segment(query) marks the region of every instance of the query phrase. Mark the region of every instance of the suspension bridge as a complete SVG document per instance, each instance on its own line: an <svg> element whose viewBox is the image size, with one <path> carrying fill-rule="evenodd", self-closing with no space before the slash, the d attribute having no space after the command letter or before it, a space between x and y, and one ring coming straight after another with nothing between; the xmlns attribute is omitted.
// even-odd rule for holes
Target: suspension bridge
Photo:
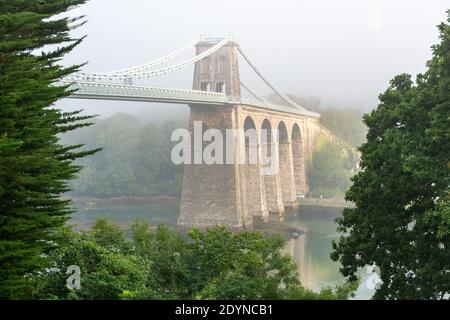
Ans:
<svg viewBox="0 0 450 320"><path fill-rule="evenodd" d="M190 109L190 130L194 127L194 122L201 121L205 129L212 128L222 130L239 128L256 130L258 137L258 151L262 146L261 134L264 129L270 132L278 132L277 137L270 135L269 144L277 145L277 172L268 176L262 173L263 161L253 164L236 161L232 165L214 164L185 164L180 214L178 223L181 227L225 225L233 228L251 227L256 218L268 221L270 214L275 214L280 220L284 219L286 208L297 208L302 195L308 193L308 185L306 171L311 159L315 139L321 134L332 136L318 124L319 114L306 109L296 103L274 85L256 66L238 43L229 36L224 38L210 38L200 37L181 48L162 57L140 65L107 72L81 72L62 80L60 84L67 86L73 91L71 98L84 99L152 102L188 105ZM241 70L244 65L247 69L246 76L256 80L256 85L267 91L265 95L260 94L241 77ZM237 157L240 142L233 137L232 141L234 153L233 157Z"/></svg>
<svg viewBox="0 0 450 320"><path fill-rule="evenodd" d="M64 80L61 84L71 86L76 92L71 98L84 99L92 99L153 102L165 103L218 105L231 104L244 104L269 109L285 111L314 117L319 115L303 108L297 104L275 87L259 70L251 61L241 47L229 37L221 39L211 39L200 37L187 45L163 57L141 65L125 69L101 73L79 73ZM249 96L228 96L221 86L218 90L207 90L206 86L203 90L194 90L138 85L132 85L143 80L156 78L180 71L189 67L216 54L222 48L230 43L234 44L240 54L264 82L286 105L279 105L270 103L259 95L239 78L239 83L242 90L248 92ZM175 59L184 53L201 44L213 44L210 48L188 59L166 67L157 68Z"/></svg>

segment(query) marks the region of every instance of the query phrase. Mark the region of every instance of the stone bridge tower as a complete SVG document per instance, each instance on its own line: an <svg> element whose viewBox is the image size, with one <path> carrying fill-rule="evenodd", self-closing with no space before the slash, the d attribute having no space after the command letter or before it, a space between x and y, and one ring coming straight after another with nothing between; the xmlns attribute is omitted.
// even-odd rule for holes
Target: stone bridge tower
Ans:
<svg viewBox="0 0 450 320"><path fill-rule="evenodd" d="M194 163L196 159L202 159L200 152L192 147L192 163L184 165L184 172L181 205L178 223L182 227L223 225L238 228L251 224L250 218L246 214L245 198L241 186L244 178L239 166L237 156L237 137L227 136L227 129L238 129L238 113L235 105L191 105L190 121L189 125L192 143L199 138L195 128L201 122L202 127L200 133L210 129L220 130L224 139L224 146L222 162L210 164L202 163ZM240 92L237 43L230 42L214 53L196 63L194 74L193 89L196 90L225 93L228 97L235 97L239 102ZM197 55L207 50L218 43L222 39L206 39L196 45ZM232 146L232 155L225 150L227 143ZM203 142L203 148L211 142Z"/></svg>
<svg viewBox="0 0 450 320"><path fill-rule="evenodd" d="M237 43L231 41L214 53L196 63L195 67L193 89L196 90L217 92L224 93L229 97L240 97L240 81L238 63L238 58ZM220 41L222 39L205 39L204 41L200 42L196 45L196 54L198 55L209 49Z"/></svg>

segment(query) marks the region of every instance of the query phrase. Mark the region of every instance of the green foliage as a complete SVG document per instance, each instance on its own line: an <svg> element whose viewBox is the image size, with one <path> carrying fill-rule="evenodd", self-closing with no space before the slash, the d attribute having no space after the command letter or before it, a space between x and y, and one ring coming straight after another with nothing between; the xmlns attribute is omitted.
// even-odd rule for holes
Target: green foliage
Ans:
<svg viewBox="0 0 450 320"><path fill-rule="evenodd" d="M264 238L259 232L251 232L233 233L223 228L217 228L203 232L196 230L190 231L190 236L193 240L193 268L199 271L195 275L197 282L199 287L198 297L209 299L281 299L285 297L285 290L299 285L298 277L295 264L289 256L282 254L284 242L280 237ZM208 286L203 287L206 282Z"/></svg>
<svg viewBox="0 0 450 320"><path fill-rule="evenodd" d="M290 289L287 293L287 299L294 300L345 300L351 297L354 297L357 289L360 283L359 280L355 280L355 281L338 284L333 287L326 287L322 289L317 293L306 289L302 287L295 287Z"/></svg>
<svg viewBox="0 0 450 320"><path fill-rule="evenodd" d="M347 299L354 291L354 287L346 286L333 289L328 288L319 293L315 293L302 287L299 282L295 264L291 258L283 253L284 241L277 237L266 238L257 232L243 232L235 233L219 227L203 231L192 229L187 236L174 232L162 225L152 231L147 223L137 221L131 225L131 238L127 240L123 230L102 220L98 220L89 232L76 233L68 229L61 231L59 236L64 240L65 245L54 250L47 258L51 267L33 276L34 285L33 296L38 299L227 299ZM72 264L80 267L81 290L66 288L66 269ZM114 240L113 234L117 237L119 241Z"/></svg>
<svg viewBox="0 0 450 320"><path fill-rule="evenodd" d="M415 85L409 75L402 74L394 78L386 92L381 95L378 108L363 118L369 129L366 142L360 149L362 153L362 170L352 179L353 183L346 196L348 200L354 202L357 207L344 210L343 217L338 220L339 231L348 233L335 244L332 259L341 261L343 275L354 280L358 268L374 264L380 268L383 283L374 295L374 299L447 299L450 292L450 242L449 231L450 114L450 12L447 23L442 23L439 27L441 43L433 47L433 57L428 63L427 73L418 76Z"/></svg>
<svg viewBox="0 0 450 320"><path fill-rule="evenodd" d="M64 230L60 235L63 240L64 245L51 252L48 258L51 268L44 271L35 276L36 287L33 298L48 299L118 299L123 295L127 297L132 296L145 290L146 276L140 265L139 259L103 245L103 240L109 238L111 230L118 227L110 225L105 226L104 221L98 221L95 226L95 232L78 234L68 229ZM73 264L79 267L81 272L81 290L69 289L66 285L66 269ZM122 231L121 237L125 236Z"/></svg>
<svg viewBox="0 0 450 320"><path fill-rule="evenodd" d="M171 299L184 298L191 298L189 293L190 285L188 281L189 276L189 272L192 272L191 267L186 262L188 255L189 243L178 234L171 232L165 225L160 225L152 235L152 240L153 244L146 254L150 258L144 261L150 264L150 272L149 283L156 291L160 296Z"/></svg>
<svg viewBox="0 0 450 320"><path fill-rule="evenodd" d="M95 242L100 245L106 248L110 251L117 252L126 252L132 249L126 241L124 232L116 225L108 223L105 219L98 219L92 227L91 235Z"/></svg>
<svg viewBox="0 0 450 320"><path fill-rule="evenodd" d="M184 126L171 122L160 125L151 124L141 125L138 120L131 116L119 113L109 118L97 121L95 125L63 136L63 141L68 144L78 144L83 140L88 148L103 147L102 151L91 157L78 161L83 168L77 180L73 184L73 195L84 195L100 197L131 196L181 195L182 166L174 165L170 158L172 146L170 139L173 130Z"/></svg>
<svg viewBox="0 0 450 320"><path fill-rule="evenodd" d="M350 184L350 179L355 168L356 160L356 155L354 151L344 147L334 142L329 140L322 136L317 141L313 154L311 166L308 174L310 190L309 195L316 197L322 196L327 197L336 197L343 196Z"/></svg>
<svg viewBox="0 0 450 320"><path fill-rule="evenodd" d="M60 200L60 195L69 190L68 181L79 171L79 167L73 164L73 160L92 153L94 151L77 151L78 145L62 145L57 138L58 135L89 124L86 120L91 117L80 116L80 112L63 113L52 106L55 102L71 93L66 87L54 85L55 82L77 70L79 66L64 68L57 64L62 56L72 50L81 40L70 37L68 19L48 19L56 14L66 11L70 7L84 3L84 0L60 1L35 1L16 0L0 2L0 181L0 299L27 297L27 274L42 267L44 262L43 255L51 249L55 243L55 231L65 223L69 212L69 201Z"/></svg>

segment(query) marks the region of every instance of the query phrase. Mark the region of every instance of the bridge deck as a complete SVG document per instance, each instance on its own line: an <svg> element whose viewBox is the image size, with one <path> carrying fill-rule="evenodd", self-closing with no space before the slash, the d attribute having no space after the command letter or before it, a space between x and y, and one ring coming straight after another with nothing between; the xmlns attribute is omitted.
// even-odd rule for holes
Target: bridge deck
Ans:
<svg viewBox="0 0 450 320"><path fill-rule="evenodd" d="M241 104L276 111L312 117L319 117L317 113L302 110L289 106L278 105L265 103L256 99L237 98L229 97L222 93L192 90L153 87L139 86L109 83L85 82L80 81L74 82L62 81L58 84L70 86L70 90L75 90L75 93L69 98L80 99L111 100L153 102L179 104L221 105L230 104Z"/></svg>

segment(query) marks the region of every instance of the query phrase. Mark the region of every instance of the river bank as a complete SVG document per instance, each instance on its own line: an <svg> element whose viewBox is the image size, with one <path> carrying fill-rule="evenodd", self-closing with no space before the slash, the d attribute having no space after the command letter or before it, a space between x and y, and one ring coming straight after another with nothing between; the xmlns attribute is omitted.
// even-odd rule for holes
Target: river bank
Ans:
<svg viewBox="0 0 450 320"><path fill-rule="evenodd" d="M96 210L109 205L126 204L149 204L174 205L179 205L181 200L179 196L158 195L160 196L142 197L133 197L131 196L119 197L99 198L87 196L68 196L72 201L76 208L88 210L91 208ZM347 202L342 198L307 198L299 198L300 207L307 206L337 208L344 208L353 207L352 203Z"/></svg>
<svg viewBox="0 0 450 320"><path fill-rule="evenodd" d="M73 207L74 213L71 220L71 224L75 225L77 229L90 229L96 218L104 218L108 220L114 220L119 225L125 229L129 229L130 223L135 220L146 220L154 227L161 223L168 225L174 229L179 229L176 223L179 212L180 202L180 198L176 196L167 196L144 197L122 197L100 198L85 196L72 196ZM299 210L294 212L288 209L286 211L286 219L291 219L298 216L302 219L329 219L333 220L340 215L342 208L349 205L342 199L327 199L301 198ZM270 223L255 223L252 229L259 231L267 235L272 235L276 234L281 235L287 239L298 236L307 232L301 228L294 227L286 223L280 223L277 217L271 216Z"/></svg>
<svg viewBox="0 0 450 320"><path fill-rule="evenodd" d="M102 207L110 205L125 204L148 204L175 205L179 205L180 201L180 197L174 196L158 195L160 196L144 197L136 197L128 196L118 197L100 198L88 196L67 196L71 199L74 206L79 209L89 210L90 208L94 209L98 209Z"/></svg>

